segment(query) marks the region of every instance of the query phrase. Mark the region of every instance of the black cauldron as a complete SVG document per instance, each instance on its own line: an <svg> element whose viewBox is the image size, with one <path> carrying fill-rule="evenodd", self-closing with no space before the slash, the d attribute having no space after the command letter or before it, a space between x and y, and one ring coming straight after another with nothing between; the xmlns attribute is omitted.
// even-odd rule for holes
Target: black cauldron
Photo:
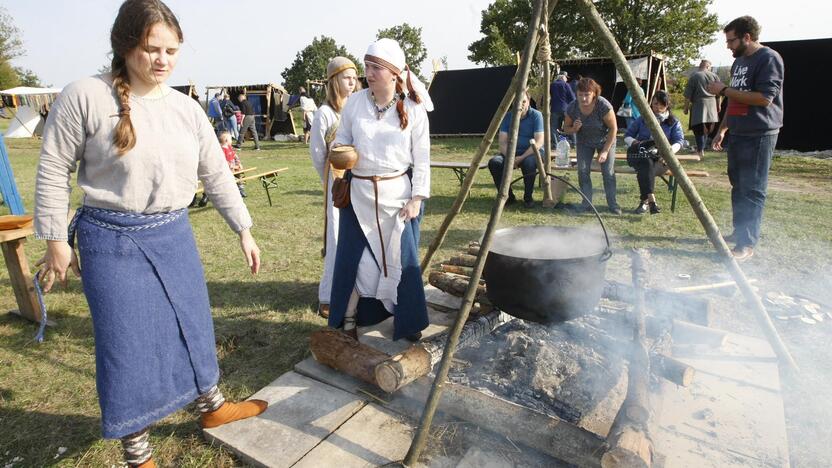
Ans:
<svg viewBox="0 0 832 468"><path fill-rule="evenodd" d="M483 272L486 281L488 298L496 307L517 318L547 324L562 322L588 313L597 305L602 295L605 282L606 261L612 256L609 241L603 221L592 206L603 231L577 227L535 226L523 226L501 229L495 232Z"/></svg>

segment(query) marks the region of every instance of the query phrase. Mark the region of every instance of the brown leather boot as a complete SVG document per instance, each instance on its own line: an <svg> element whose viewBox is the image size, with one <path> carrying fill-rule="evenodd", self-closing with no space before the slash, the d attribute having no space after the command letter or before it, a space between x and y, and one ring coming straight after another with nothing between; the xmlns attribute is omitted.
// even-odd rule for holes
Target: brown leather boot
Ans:
<svg viewBox="0 0 832 468"><path fill-rule="evenodd" d="M324 318L329 318L330 306L329 304L319 304L318 311L318 315L319 315Z"/></svg>
<svg viewBox="0 0 832 468"><path fill-rule="evenodd" d="M235 421L244 419L258 415L265 411L268 406L266 401L254 399L235 403L226 401L220 408L212 412L202 414L201 419L201 424L203 428L212 428Z"/></svg>

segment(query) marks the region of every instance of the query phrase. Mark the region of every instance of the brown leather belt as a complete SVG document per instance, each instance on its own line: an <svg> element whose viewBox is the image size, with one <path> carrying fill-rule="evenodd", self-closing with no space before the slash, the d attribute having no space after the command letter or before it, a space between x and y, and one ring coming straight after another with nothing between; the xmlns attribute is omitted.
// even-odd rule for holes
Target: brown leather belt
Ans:
<svg viewBox="0 0 832 468"><path fill-rule="evenodd" d="M353 178L364 180L369 180L373 182L375 207L377 226L379 234L379 238L381 247L383 272L385 277L388 276L386 260L386 255L382 231L381 228L379 216L378 189L378 182L382 181L395 179L403 176L407 174L407 170L399 174L390 176L384 176L384 177L375 175L371 176L360 176L352 173Z"/></svg>

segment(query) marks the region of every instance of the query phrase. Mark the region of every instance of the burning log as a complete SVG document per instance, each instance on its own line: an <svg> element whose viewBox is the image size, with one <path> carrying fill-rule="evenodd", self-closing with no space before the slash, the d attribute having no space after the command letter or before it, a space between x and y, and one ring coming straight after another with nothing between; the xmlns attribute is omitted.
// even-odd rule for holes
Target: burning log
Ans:
<svg viewBox="0 0 832 468"><path fill-rule="evenodd" d="M466 276L451 273L436 271L432 271L429 275L429 284L447 293L460 297L464 296L469 284L470 278ZM477 289L477 300L485 301L485 295L486 289L484 285L480 284Z"/></svg>
<svg viewBox="0 0 832 468"><path fill-rule="evenodd" d="M647 435L646 427L649 416L648 388L650 364L646 341L645 296L645 287L647 279L645 252L636 249L632 256L633 294L634 304L632 321L634 325L633 339L628 371L628 386L626 398L609 431L608 442L609 449L602 455L601 464L603 468L624 467L650 467L652 463L652 442Z"/></svg>
<svg viewBox="0 0 832 468"><path fill-rule="evenodd" d="M386 392L391 393L429 373L433 367L441 358L448 336L447 332L434 336L405 350L376 365L374 372L376 385ZM509 321L512 317L498 311L493 311L475 320L469 321L464 326L461 333L457 349L466 347L478 342L481 337L490 333L498 327Z"/></svg>
<svg viewBox="0 0 832 468"><path fill-rule="evenodd" d="M653 354L651 357L651 367L654 373L680 386L687 387L692 383L695 373L695 369L677 360L665 355L659 354Z"/></svg>
<svg viewBox="0 0 832 468"><path fill-rule="evenodd" d="M388 354L382 352L358 342L341 331L330 328L326 328L313 332L310 338L310 349L315 360L322 364L345 373L373 385L377 385L375 374L375 369L378 364L390 358Z"/></svg>

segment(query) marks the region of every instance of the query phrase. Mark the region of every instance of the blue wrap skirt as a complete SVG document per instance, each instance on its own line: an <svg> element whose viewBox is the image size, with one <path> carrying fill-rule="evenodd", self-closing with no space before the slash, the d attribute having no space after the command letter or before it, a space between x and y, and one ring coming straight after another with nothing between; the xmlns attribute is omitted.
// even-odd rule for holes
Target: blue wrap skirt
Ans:
<svg viewBox="0 0 832 468"><path fill-rule="evenodd" d="M102 430L104 438L119 438L137 432L183 407L217 384L219 376L213 325L204 273L186 210L150 215L120 212L84 207L75 222L84 292L88 302L94 327L97 389L102 416Z"/></svg>

